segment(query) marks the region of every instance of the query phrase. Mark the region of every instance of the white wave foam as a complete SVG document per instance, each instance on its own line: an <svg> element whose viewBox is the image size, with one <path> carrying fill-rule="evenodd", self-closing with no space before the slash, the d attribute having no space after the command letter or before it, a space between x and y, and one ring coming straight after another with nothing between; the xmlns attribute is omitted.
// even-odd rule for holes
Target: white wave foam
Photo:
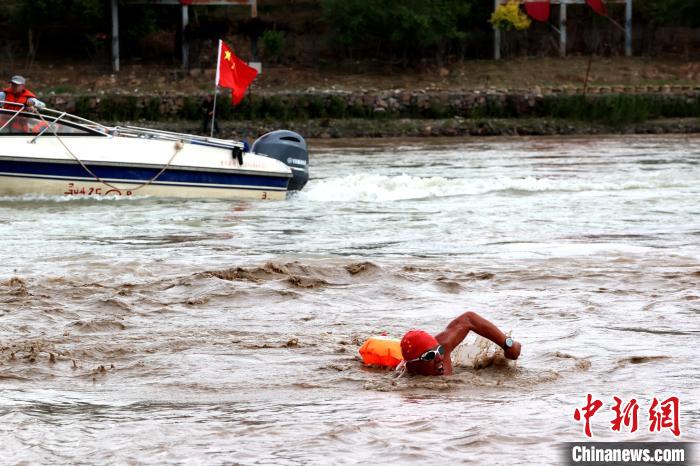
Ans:
<svg viewBox="0 0 700 466"><path fill-rule="evenodd" d="M57 203L72 202L100 202L123 201L129 201L146 199L151 196L114 196L110 195L106 196L82 196L60 195L38 194L28 194L13 196L0 196L0 202L53 202Z"/></svg>
<svg viewBox="0 0 700 466"><path fill-rule="evenodd" d="M528 192L560 191L565 192L610 191L680 187L687 187L684 184L661 179L649 179L645 181L631 181L622 183L584 180L538 178L534 177L479 179L432 177L417 177L404 174L395 176L361 173L319 180L311 180L305 190L299 193L301 198L317 201L336 202L353 201L378 202L480 194L503 191Z"/></svg>

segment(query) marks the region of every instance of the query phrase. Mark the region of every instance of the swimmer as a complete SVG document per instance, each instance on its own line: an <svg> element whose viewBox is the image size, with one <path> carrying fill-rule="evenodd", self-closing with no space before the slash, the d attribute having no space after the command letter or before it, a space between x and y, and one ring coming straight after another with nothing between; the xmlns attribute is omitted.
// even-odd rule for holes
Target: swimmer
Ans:
<svg viewBox="0 0 700 466"><path fill-rule="evenodd" d="M402 355L405 362L406 371L412 374L429 376L446 375L453 375L451 356L452 351L462 342L470 331L490 340L503 348L506 358L513 360L518 359L521 349L521 344L508 337L492 323L473 312L466 312L449 323L446 328L435 336L421 330L411 330L404 335L400 343Z"/></svg>

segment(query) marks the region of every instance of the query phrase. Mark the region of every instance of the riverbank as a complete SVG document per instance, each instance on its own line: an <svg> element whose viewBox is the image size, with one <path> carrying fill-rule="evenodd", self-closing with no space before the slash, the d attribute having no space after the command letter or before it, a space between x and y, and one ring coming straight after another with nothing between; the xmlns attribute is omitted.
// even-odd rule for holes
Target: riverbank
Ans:
<svg viewBox="0 0 700 466"><path fill-rule="evenodd" d="M364 119L316 119L301 121L221 121L218 137L230 139L254 139L268 131L283 128L298 132L308 138L326 139L345 138L424 137L497 136L518 136L590 135L603 134L685 134L700 133L700 118L675 118L650 120L645 122L613 126L599 123L589 123L560 119L538 118L516 119L498 118L480 119L448 118L450 119L396 119L379 121ZM146 126L158 129L198 134L201 130L199 123L183 120L162 122L142 121L122 121L117 124Z"/></svg>
<svg viewBox="0 0 700 466"><path fill-rule="evenodd" d="M314 138L493 135L530 135L700 132L700 63L638 58L594 58L589 74L587 57L574 57L565 59L534 59L464 62L447 68L406 70L378 70L373 74L352 71L275 67L267 67L255 82L240 105L232 107L226 89L220 97L216 115L224 137L259 134L271 129L287 127ZM156 67L128 66L118 75L110 75L88 66L81 74L74 66L54 66L50 64L30 76L32 87L50 106L101 122L135 122L140 125L193 132L199 132L201 119L200 103L211 88L214 69L176 70Z"/></svg>
<svg viewBox="0 0 700 466"><path fill-rule="evenodd" d="M501 135L523 134L528 135L627 133L655 133L700 132L700 86L631 86L576 88L551 88L516 91L409 91L403 90L336 92L309 90L305 92L262 92L248 96L239 106L232 107L227 95L222 96L217 111L217 119L222 129L222 136L257 134L280 127L290 128L310 137L325 138L349 137ZM98 95L57 95L44 98L50 106L102 122L134 122L139 125L190 132L201 131L201 104L204 94L165 93L143 95L115 94Z"/></svg>
<svg viewBox="0 0 700 466"><path fill-rule="evenodd" d="M550 57L528 57L499 60L466 60L437 66L429 62L422 62L406 67L393 66L378 60L344 62L333 66L319 63L313 67L297 65L281 66L264 61L263 70L250 87L252 94L314 91L319 92L345 92L384 91L397 89L453 92L559 88L582 89L586 80L590 87L697 86L700 81L700 61L679 57L603 57L571 56L566 58ZM94 95L119 93L133 95L179 92L189 95L211 92L214 82L215 68L200 67L184 70L178 66L155 63L124 63L120 73L113 74L106 64L53 62L44 60L36 63L29 69L19 69L0 62L0 71L7 75L22 74L27 78L31 89L45 96L55 94Z"/></svg>

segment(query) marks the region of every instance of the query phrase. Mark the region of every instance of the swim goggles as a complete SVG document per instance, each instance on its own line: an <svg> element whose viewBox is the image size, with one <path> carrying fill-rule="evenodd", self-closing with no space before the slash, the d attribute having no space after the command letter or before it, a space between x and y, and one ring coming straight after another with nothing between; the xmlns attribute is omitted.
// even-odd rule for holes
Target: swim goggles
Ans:
<svg viewBox="0 0 700 466"><path fill-rule="evenodd" d="M420 357L407 361L405 362L426 361L431 361L436 358L438 354L443 355L445 354L444 346L439 345L434 349L429 350L423 353Z"/></svg>

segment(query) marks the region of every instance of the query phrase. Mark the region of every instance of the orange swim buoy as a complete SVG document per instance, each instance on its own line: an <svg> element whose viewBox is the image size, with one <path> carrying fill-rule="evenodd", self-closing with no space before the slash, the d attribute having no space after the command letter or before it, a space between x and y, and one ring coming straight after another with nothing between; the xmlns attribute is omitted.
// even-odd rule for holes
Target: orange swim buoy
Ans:
<svg viewBox="0 0 700 466"><path fill-rule="evenodd" d="M374 336L367 339L360 348L359 351L365 365L371 365L394 368L403 360L400 344L400 340L391 338L384 336Z"/></svg>

